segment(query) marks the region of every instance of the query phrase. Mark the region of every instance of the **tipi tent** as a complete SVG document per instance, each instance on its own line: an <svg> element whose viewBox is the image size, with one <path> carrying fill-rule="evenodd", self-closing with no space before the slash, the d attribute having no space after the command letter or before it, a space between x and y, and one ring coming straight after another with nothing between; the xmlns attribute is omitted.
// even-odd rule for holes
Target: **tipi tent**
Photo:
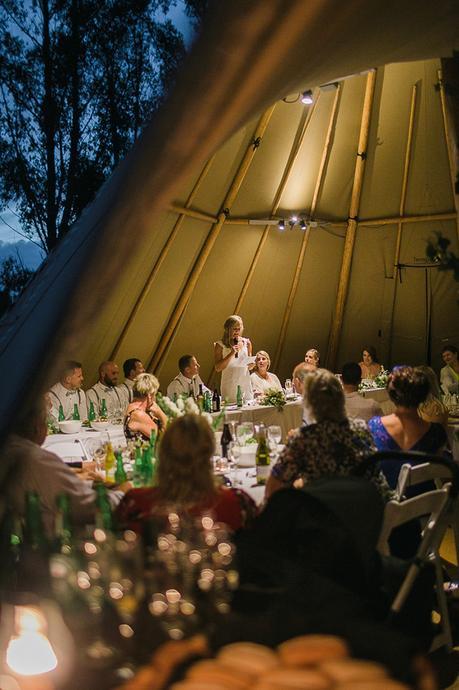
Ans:
<svg viewBox="0 0 459 690"><path fill-rule="evenodd" d="M286 376L308 346L318 346L330 368L359 356L362 345L376 344L385 363L400 361L421 362L437 357L442 342L459 340L456 294L451 276L425 265L425 239L437 229L449 238L457 252L457 214L454 191L454 118L450 114L440 58L451 56L457 42L458 10L454 0L393 2L320 0L244 0L216 5L168 103L49 260L4 323L0 343L0 375L10 386L0 401L0 419L4 427L27 391L31 396L53 382L61 359L71 357L84 361L87 383L95 379L97 364L107 358L141 357L165 384L175 374L177 357L191 350L200 358L204 379L212 372L212 342L220 336L224 319L232 312L240 313L256 349L267 349L280 376ZM307 89L313 90L313 104L305 107L298 96ZM288 225L292 213L299 214L307 229ZM286 231L279 231L277 220L286 219Z"/></svg>

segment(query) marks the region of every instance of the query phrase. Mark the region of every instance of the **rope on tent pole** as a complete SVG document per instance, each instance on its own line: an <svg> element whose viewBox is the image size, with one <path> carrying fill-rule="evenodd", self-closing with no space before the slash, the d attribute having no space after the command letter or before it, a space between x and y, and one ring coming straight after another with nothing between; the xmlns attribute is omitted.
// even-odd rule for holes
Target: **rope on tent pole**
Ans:
<svg viewBox="0 0 459 690"><path fill-rule="evenodd" d="M400 218L398 222L396 242L394 257L394 270L388 330L388 345L387 362L392 362L394 318L398 283L397 279L399 272L400 257L403 223L402 218L405 212L405 207L409 172L411 159L414 123L416 109L417 87L415 83L412 88L409 117L407 140L405 154L402 184L399 211Z"/></svg>
<svg viewBox="0 0 459 690"><path fill-rule="evenodd" d="M123 342L130 328L150 291L152 285L182 225L185 215L184 213L180 213L178 218L168 238L162 248L145 283L117 340L109 358L111 360L115 360ZM201 172L186 202L186 207L190 205L194 199L214 160L214 155L206 163Z"/></svg>
<svg viewBox="0 0 459 690"><path fill-rule="evenodd" d="M309 225L303 235L299 254L292 283L285 310L274 358L274 362L273 369L277 371L282 354L291 314L298 287L300 277L303 266L305 254L310 234L310 227ZM338 84L336 90L323 149L314 191L313 194L309 216L314 219L319 196L323 183L326 169L330 154L333 134L335 129L341 93L341 84Z"/></svg>
<svg viewBox="0 0 459 690"><path fill-rule="evenodd" d="M446 148L447 148L451 185L454 205L456 204L455 181L455 167L452 148L453 137L450 135L445 92L442 69L437 69L438 85L438 89L440 97L442 116ZM457 236L459 240L459 217L456 212Z"/></svg>
<svg viewBox="0 0 459 690"><path fill-rule="evenodd" d="M169 208L173 212L183 216L188 217L206 222L209 222L213 224L217 222L218 218L202 212L193 209L172 204Z"/></svg>
<svg viewBox="0 0 459 690"><path fill-rule="evenodd" d="M342 326L345 304L347 296L357 225L357 221L365 167L365 157L357 154L354 174L354 178L350 204L348 225L346 233L335 307L331 325L326 362L329 368L334 368ZM376 70L369 73L367 77L358 146L357 150L358 154L366 153L368 141L371 114L375 88Z"/></svg>
<svg viewBox="0 0 459 690"><path fill-rule="evenodd" d="M158 371L161 366L166 353L171 344L177 326L185 310L193 291L219 234L226 220L226 212L220 211L216 225L214 224L202 246L198 256L191 269L184 287L176 303L170 318L160 338L157 346L147 366L148 371ZM271 118L276 104L273 104L265 111L258 122L256 130L248 145L244 156L222 204L222 209L230 209L238 193L253 159L259 148L252 145L258 137L262 138Z"/></svg>

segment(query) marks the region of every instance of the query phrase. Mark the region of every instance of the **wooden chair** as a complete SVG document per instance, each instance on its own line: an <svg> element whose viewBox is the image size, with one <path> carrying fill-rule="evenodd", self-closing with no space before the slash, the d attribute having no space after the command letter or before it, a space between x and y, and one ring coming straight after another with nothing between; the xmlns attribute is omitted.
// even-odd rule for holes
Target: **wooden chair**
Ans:
<svg viewBox="0 0 459 690"><path fill-rule="evenodd" d="M389 539L392 532L398 526L416 520L424 520L424 525L421 542L414 559L412 559L404 578L391 604L390 610L392 619L398 615L403 607L423 566L432 563L435 569L435 587L441 631L434 638L431 649L436 649L441 646L445 646L448 650L452 648L452 636L446 598L443 585L443 574L438 551L446 529L448 512L451 505L450 484L446 484L443 488L430 491L405 500L391 500L386 504L383 525L378 543L378 550L384 556L390 556Z"/></svg>

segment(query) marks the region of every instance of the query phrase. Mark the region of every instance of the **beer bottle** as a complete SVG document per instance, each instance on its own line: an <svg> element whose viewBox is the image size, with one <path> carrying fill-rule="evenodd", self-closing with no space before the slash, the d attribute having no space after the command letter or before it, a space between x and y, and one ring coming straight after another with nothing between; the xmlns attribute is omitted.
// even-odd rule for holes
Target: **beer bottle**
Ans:
<svg viewBox="0 0 459 690"><path fill-rule="evenodd" d="M62 404L59 404L58 415L58 421L65 421L65 416Z"/></svg>
<svg viewBox="0 0 459 690"><path fill-rule="evenodd" d="M222 457L228 458L228 448L232 441L232 435L228 423L225 423L223 429L221 439Z"/></svg>
<svg viewBox="0 0 459 690"><path fill-rule="evenodd" d="M115 467L116 461L112 444L109 442L106 447L105 466L105 481L109 483L114 483L114 477Z"/></svg>
<svg viewBox="0 0 459 690"><path fill-rule="evenodd" d="M133 483L135 488L139 488L143 485L142 466L142 450L140 446L136 446L135 453L134 467L133 476Z"/></svg>
<svg viewBox="0 0 459 690"><path fill-rule="evenodd" d="M220 410L220 397L217 389L214 389L213 395L212 398L212 412L219 412Z"/></svg>
<svg viewBox="0 0 459 690"><path fill-rule="evenodd" d="M90 401L88 416L88 420L91 422L96 420L96 415L93 401Z"/></svg>
<svg viewBox="0 0 459 690"><path fill-rule="evenodd" d="M77 403L74 403L74 407L73 412L72 419L76 421L80 421L80 417L78 405Z"/></svg>
<svg viewBox="0 0 459 690"><path fill-rule="evenodd" d="M269 449L266 437L266 433L264 427L261 426L258 437L258 444L256 454L256 472L257 484L262 485L266 484L270 470L270 458Z"/></svg>
<svg viewBox="0 0 459 690"><path fill-rule="evenodd" d="M68 494L64 493L60 493L56 498L56 504L57 508L55 522L55 533L54 547L55 551L68 555L72 552L72 535L70 511L70 500Z"/></svg>
<svg viewBox="0 0 459 690"><path fill-rule="evenodd" d="M101 421L102 419L106 420L108 417L108 412L105 398L104 397L101 401L100 410L100 417Z"/></svg>
<svg viewBox="0 0 459 690"><path fill-rule="evenodd" d="M107 530L112 530L113 526L111 507L107 493L107 489L102 482L95 483L96 499L96 505L95 526L100 529Z"/></svg>
<svg viewBox="0 0 459 690"><path fill-rule="evenodd" d="M38 493L34 491L26 491L25 520L25 525L24 534L25 540L30 548L34 551L45 551L47 546L47 540L45 535L41 509L40 499Z"/></svg>
<svg viewBox="0 0 459 690"><path fill-rule="evenodd" d="M204 404L203 385L199 383L199 392L196 399L196 402L199 408L200 412L204 411Z"/></svg>
<svg viewBox="0 0 459 690"><path fill-rule="evenodd" d="M238 385L237 388L237 392L236 397L237 407L242 407L243 405L243 398L242 389L240 385Z"/></svg>
<svg viewBox="0 0 459 690"><path fill-rule="evenodd" d="M114 476L115 482L117 484L121 484L127 481L127 476L126 472L124 468L123 460L121 451L116 451L115 455L116 459L116 468Z"/></svg>
<svg viewBox="0 0 459 690"><path fill-rule="evenodd" d="M153 469L151 449L148 445L144 449L142 453L142 483L144 487L152 486L151 485L153 477Z"/></svg>

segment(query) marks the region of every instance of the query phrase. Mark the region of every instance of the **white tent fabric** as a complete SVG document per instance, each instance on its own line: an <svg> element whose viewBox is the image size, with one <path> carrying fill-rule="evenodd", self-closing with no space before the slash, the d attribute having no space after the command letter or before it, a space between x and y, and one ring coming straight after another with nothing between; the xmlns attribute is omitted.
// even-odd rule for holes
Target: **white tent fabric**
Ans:
<svg viewBox="0 0 459 690"><path fill-rule="evenodd" d="M18 405L53 383L61 361L71 356L84 361L89 379L94 377L97 363L115 352L119 361L135 354L150 362L166 385L183 350L199 350L218 336L223 319L233 311L250 276L251 288L243 297L243 316L258 314L250 334L258 346L267 347L290 367L306 344L315 342L326 348L333 317L351 190L368 75L346 80L340 96L343 119L337 118L327 167L316 215L337 221L337 226L310 236L302 267L297 276L290 257L302 251L298 232L283 238L244 226L244 219L271 213L282 174L301 126L305 110L282 101L273 108L272 103L290 94L377 67L374 79L373 113L392 108L388 88L396 98L403 68L381 67L389 63L449 56L457 46L458 9L455 0L390 2L371 0L269 0L217 3L169 101L57 250L51 255L28 290L2 324L0 340L0 373L5 387L0 403L0 422L5 430ZM396 137L400 150L377 149L383 133L372 127L369 144L378 154L364 162L373 174L364 178L359 215L370 223L368 232L358 229L342 329L335 355L342 357L355 352L354 323L362 326L362 338L377 334L391 299L373 279L375 270L393 272L394 220L382 229L371 226L371 218L380 217L372 196L391 201L378 207L391 217L398 216L404 137ZM438 126L442 114L425 84L435 78L438 63L431 61L404 69L412 71L411 82L424 78L415 127L422 132L413 158L442 158L441 170L422 198L425 164L412 168L423 171L418 181L411 180L405 203L405 214L444 212L447 217L420 227L411 225L408 234L411 248L406 258L423 256L424 235L438 228L455 238L454 206L445 145L429 139L431 114ZM406 271L394 314L398 356L411 355L410 336L452 319L443 313L432 313L427 282L435 282L435 294L452 292L448 276ZM321 94L316 112L324 111L325 121L312 115L309 123L311 142L322 137L322 146L314 149L316 177L334 93ZM298 294L311 294L307 334L301 328L302 302L293 302L281 350L278 342L294 280L299 283ZM399 163L398 178L387 177L382 188L375 190L376 170L388 155ZM310 207L314 180L305 164L292 178L303 185L302 209ZM267 159L262 146L251 146L253 136L270 142L279 159ZM170 210L170 205L201 208L207 220ZM292 209L295 181L277 205L279 210ZM352 145L354 157L335 167L331 160ZM410 309L412 291L423 293L423 309ZM135 305L153 269L148 301ZM358 119L346 114L345 101L360 103ZM192 191L201 174L208 179L201 192ZM136 313L121 341L120 336L134 309ZM228 224L227 215L242 218L241 224ZM268 247L257 269L252 260ZM370 315L363 304L369 301L378 306ZM208 348L203 364L210 369L211 352ZM317 277L312 286L307 280L312 271ZM386 353L395 345L385 342ZM331 260L323 271L324 257Z"/></svg>

